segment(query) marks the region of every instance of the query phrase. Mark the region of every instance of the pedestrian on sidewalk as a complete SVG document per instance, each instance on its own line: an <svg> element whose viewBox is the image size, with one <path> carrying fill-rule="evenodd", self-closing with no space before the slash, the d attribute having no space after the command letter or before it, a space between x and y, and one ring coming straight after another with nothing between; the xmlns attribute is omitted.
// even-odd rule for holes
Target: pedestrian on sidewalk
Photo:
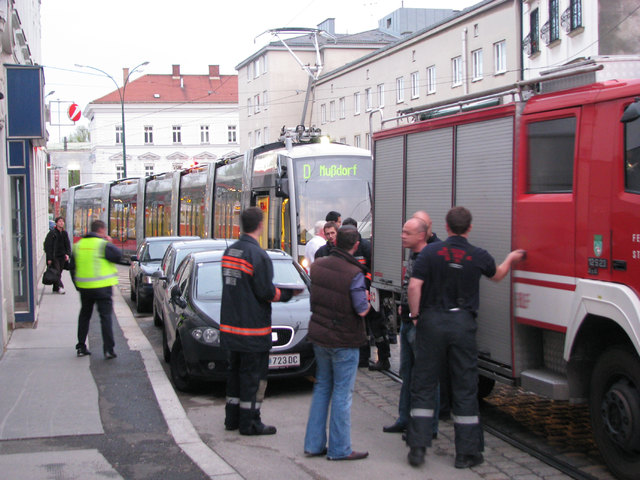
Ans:
<svg viewBox="0 0 640 480"><path fill-rule="evenodd" d="M350 433L352 396L358 365L360 346L367 341L364 320L370 308L365 285L366 267L352 256L359 246L357 229L352 226L345 226L338 229L336 246L328 257L319 258L311 265L311 320L309 326L308 340L313 344L316 361L316 382L314 386L304 442L304 454L309 457L326 455L329 460L356 460L366 458L369 452L359 452L352 450ZM331 407L328 444L326 431L329 407Z"/></svg>
<svg viewBox="0 0 640 480"><path fill-rule="evenodd" d="M76 348L78 357L92 354L85 346L94 305L96 303L100 317L103 343L103 352L106 359L112 359L117 357L114 348L115 344L113 335L112 324L113 315L112 287L118 284L118 274L115 264L121 261L121 251L111 243L112 239L107 234L106 224L100 220L94 220L91 225L89 233L75 244L73 248L72 265L73 281L80 294L81 302L81 307L78 320L78 341Z"/></svg>
<svg viewBox="0 0 640 480"><path fill-rule="evenodd" d="M65 294L64 286L61 278L63 269L70 260L71 248L69 238L65 229L65 222L63 216L58 216L55 220L55 227L50 229L44 241L44 249L46 257L46 264L55 268L58 273L57 279L53 284L53 293Z"/></svg>
<svg viewBox="0 0 640 480"><path fill-rule="evenodd" d="M484 444L482 428L480 424L477 391L478 378L476 333L477 329L476 317L479 306L479 284L482 274L496 282L502 280L513 266L523 259L524 251L513 250L497 268L494 258L484 249L471 245L468 240L472 227L472 215L466 208L458 206L451 209L446 216L447 241L430 244L422 250L415 262L408 289L410 316L416 327L415 349L416 355L411 388L411 418L407 433L407 442L410 449L408 460L413 467L423 464L427 446L431 446L433 423L436 419L434 411L437 403L439 375L444 364L448 365L453 397L452 410L455 438L455 468L469 468L482 463Z"/></svg>
<svg viewBox="0 0 640 480"><path fill-rule="evenodd" d="M260 410L266 389L269 358L269 352L272 346L271 302L287 302L293 295L292 289L279 289L273 283L273 266L268 254L258 245L263 228L263 211L258 207L249 207L240 214L243 234L237 241L225 250L222 260L223 289L222 293L220 326L221 346L230 352L230 369L226 384L225 429L230 430L238 429L241 435L269 435L277 433L276 427L261 422Z"/></svg>

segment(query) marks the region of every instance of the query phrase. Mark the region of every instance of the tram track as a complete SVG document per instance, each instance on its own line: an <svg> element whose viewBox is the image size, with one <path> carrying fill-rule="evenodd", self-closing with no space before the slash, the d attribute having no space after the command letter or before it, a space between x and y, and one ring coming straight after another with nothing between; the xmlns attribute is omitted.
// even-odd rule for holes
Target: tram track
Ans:
<svg viewBox="0 0 640 480"><path fill-rule="evenodd" d="M593 440L587 407L547 399L511 386L497 384L491 394L479 404L484 430L572 478L579 480L591 480L614 479L604 463ZM382 371L384 375L400 384L402 380L396 371Z"/></svg>

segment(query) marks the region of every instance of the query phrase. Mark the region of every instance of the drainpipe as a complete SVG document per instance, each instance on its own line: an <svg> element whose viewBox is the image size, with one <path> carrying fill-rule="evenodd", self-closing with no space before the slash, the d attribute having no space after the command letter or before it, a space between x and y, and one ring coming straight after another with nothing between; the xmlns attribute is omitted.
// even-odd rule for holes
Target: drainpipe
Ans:
<svg viewBox="0 0 640 480"><path fill-rule="evenodd" d="M469 86L469 82L468 78L469 78L467 70L467 28L465 27L462 32L462 65L463 85L463 89L464 95L468 95Z"/></svg>

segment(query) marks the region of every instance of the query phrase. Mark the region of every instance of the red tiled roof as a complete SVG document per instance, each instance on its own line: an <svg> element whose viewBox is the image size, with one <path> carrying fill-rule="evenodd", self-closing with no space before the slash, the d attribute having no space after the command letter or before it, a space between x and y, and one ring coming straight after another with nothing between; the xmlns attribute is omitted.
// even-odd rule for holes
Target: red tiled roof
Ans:
<svg viewBox="0 0 640 480"><path fill-rule="evenodd" d="M179 75L177 79L172 75L147 74L130 82L126 85L125 96L125 103L238 103L238 86L237 75L221 75L216 78L211 78L207 75ZM115 90L107 95L92 101L91 103L120 103L119 91Z"/></svg>

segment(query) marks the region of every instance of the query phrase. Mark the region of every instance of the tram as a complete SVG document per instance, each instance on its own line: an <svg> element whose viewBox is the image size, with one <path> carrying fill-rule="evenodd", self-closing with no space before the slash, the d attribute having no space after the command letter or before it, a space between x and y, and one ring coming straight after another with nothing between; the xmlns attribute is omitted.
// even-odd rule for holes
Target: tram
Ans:
<svg viewBox="0 0 640 480"><path fill-rule="evenodd" d="M140 178L127 178L108 183L95 183L76 186L63 193L61 200L62 212L74 242L85 235L92 220L101 219L107 224L109 233L125 259L135 254L136 247L146 236L195 235L205 238L238 238L240 234L240 212L248 206L259 206L265 214L265 224L260 241L261 247L282 249L303 262L305 243L313 237L315 221L324 219L327 212L333 210L341 212L343 218L351 217L357 220L362 237L370 237L372 159L368 150L332 143L320 136L319 130L283 130L281 140L249 150L243 154L224 157L217 162Z"/></svg>

